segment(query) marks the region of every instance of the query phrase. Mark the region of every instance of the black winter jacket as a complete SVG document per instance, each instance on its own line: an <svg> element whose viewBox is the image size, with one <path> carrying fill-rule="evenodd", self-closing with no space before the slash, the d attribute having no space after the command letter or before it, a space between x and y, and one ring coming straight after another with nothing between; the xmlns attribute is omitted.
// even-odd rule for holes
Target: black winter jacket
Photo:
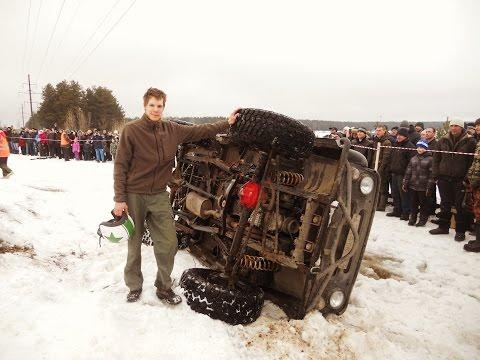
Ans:
<svg viewBox="0 0 480 360"><path fill-rule="evenodd" d="M415 152L411 150L392 149L389 168L391 173L395 174L399 174L401 175L405 174L406 170L411 158L415 155ZM402 142L398 142L394 145L397 147L404 148L413 149L416 147L408 140Z"/></svg>
<svg viewBox="0 0 480 360"><path fill-rule="evenodd" d="M451 178L462 179L466 177L467 172L473 161L473 156L441 153L435 153L433 157L433 173L434 179L445 178ZM476 140L463 130L459 140L454 144L451 134L449 133L440 139L437 144L436 150L470 153L475 153Z"/></svg>
<svg viewBox="0 0 480 360"><path fill-rule="evenodd" d="M379 160L378 171L382 176L387 173L390 161L391 153L392 148L382 148L380 152L380 156ZM374 137L372 147L376 149L379 142L381 146L393 146L389 139L388 135L384 135L382 138ZM375 152L372 159L372 163L370 165L371 168L374 168L375 163L376 159L376 156L378 156L378 152Z"/></svg>
<svg viewBox="0 0 480 360"><path fill-rule="evenodd" d="M432 174L433 164L433 158L430 152L427 152L421 155L417 153L410 161L406 170L405 175L403 182L403 185L407 188L417 191L425 191L429 190L432 191L435 187L435 182Z"/></svg>
<svg viewBox="0 0 480 360"><path fill-rule="evenodd" d="M416 144L421 138L420 134L414 130L413 131L409 131L409 133L408 138L411 143L415 146L416 146Z"/></svg>
<svg viewBox="0 0 480 360"><path fill-rule="evenodd" d="M103 136L99 135L94 135L92 138L93 143L93 147L95 150L99 149L103 149L104 147L104 140Z"/></svg>
<svg viewBox="0 0 480 360"><path fill-rule="evenodd" d="M353 147L353 150L355 150L359 152L365 156L369 165L372 163L373 153L373 148L372 150L358 147ZM365 137L361 142L358 138L353 140L352 141L352 145L358 145L371 148L373 146L373 142L369 140Z"/></svg>

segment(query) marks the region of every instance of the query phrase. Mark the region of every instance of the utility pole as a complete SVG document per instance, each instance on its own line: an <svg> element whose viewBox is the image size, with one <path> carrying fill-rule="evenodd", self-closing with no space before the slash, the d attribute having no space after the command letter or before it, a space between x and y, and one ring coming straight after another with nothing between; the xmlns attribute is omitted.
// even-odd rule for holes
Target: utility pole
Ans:
<svg viewBox="0 0 480 360"><path fill-rule="evenodd" d="M21 127L25 127L24 114L23 103L22 101L21 108L22 118L22 122L23 126Z"/></svg>
<svg viewBox="0 0 480 360"><path fill-rule="evenodd" d="M32 98L31 85L30 78L30 74L28 74L28 79L29 95L30 103L31 117L33 117L33 113ZM22 108L23 110L23 107Z"/></svg>

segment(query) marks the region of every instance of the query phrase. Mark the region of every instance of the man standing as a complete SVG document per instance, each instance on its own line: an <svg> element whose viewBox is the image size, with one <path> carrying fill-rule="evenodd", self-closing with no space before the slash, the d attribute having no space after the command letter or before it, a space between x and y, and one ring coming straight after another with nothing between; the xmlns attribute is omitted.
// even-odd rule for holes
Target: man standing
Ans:
<svg viewBox="0 0 480 360"><path fill-rule="evenodd" d="M93 146L95 153L96 162L105 162L104 143L104 138L100 133L98 130L96 130L93 137L92 136Z"/></svg>
<svg viewBox="0 0 480 360"><path fill-rule="evenodd" d="M143 277L141 270L141 238L144 231L144 222L147 222L154 245L154 252L158 269L155 282L157 297L168 304L175 305L181 303L181 298L171 289L172 285L170 275L172 270L177 249L177 241L173 217L166 185L170 179L176 151L179 144L212 137L219 133L227 130L228 126L235 123L237 115L236 111L226 120L211 124L189 126L161 120L167 95L159 89L151 88L143 96L145 113L140 119L127 124L122 132L114 165L114 179L115 205L114 212L116 216L121 216L124 211L128 211L136 226L135 232L128 242L128 254L124 274L125 282L130 291L127 296L127 302L133 302L138 300L142 291Z"/></svg>
<svg viewBox="0 0 480 360"><path fill-rule="evenodd" d="M425 132L425 140L427 141L428 145L428 150L434 150L436 149L437 141L435 137L436 133L436 129L432 127L428 127L424 130Z"/></svg>
<svg viewBox="0 0 480 360"><path fill-rule="evenodd" d="M465 211L462 205L465 193L464 181L468 170L471 165L473 160L473 156L456 154L449 154L436 152L434 155L433 168L433 175L437 183L441 199L441 210L439 219L438 228L430 230L430 234L448 234L450 225L451 213L452 206L455 206L456 211L455 215L456 227L455 241L461 241L465 240L465 232L466 228L465 219ZM476 145L476 140L465 132L463 120L457 119L450 120L450 128L448 133L438 141L437 150L468 153L474 153Z"/></svg>
<svg viewBox="0 0 480 360"><path fill-rule="evenodd" d="M428 127L424 130L425 134L425 139L428 144L428 150L435 150L437 146L437 141L435 137L436 135L436 129L432 127ZM435 212L437 208L437 203L436 186L434 183L433 187L430 192L427 193L427 200L429 211L429 215L435 215Z"/></svg>
<svg viewBox="0 0 480 360"><path fill-rule="evenodd" d="M355 150L363 154L367 160L369 166L372 162L373 153L372 149L368 149L372 147L372 141L369 140L366 135L366 130L363 128L359 128L357 131L357 136L356 138L352 140L352 145L358 145L363 147L353 147L354 149Z"/></svg>
<svg viewBox="0 0 480 360"><path fill-rule="evenodd" d="M417 122L415 125L415 131L420 134L421 134L421 133L425 128L425 127L423 122Z"/></svg>
<svg viewBox="0 0 480 360"><path fill-rule="evenodd" d="M391 152L391 148L382 148L380 152L376 151L374 158L372 161L371 167L374 168L377 156L380 156L378 160L378 168L377 170L379 174L381 179L380 188L380 198L377 207L377 211L385 211L386 206L388 198L389 190L389 175L388 171L390 160ZM373 141L373 148L377 149L377 145L379 142L381 146L392 146L392 143L390 142L388 133L385 125L381 125L376 128L375 133L376 135Z"/></svg>
<svg viewBox="0 0 480 360"><path fill-rule="evenodd" d="M394 208L392 212L385 214L390 217L400 217L401 220L409 220L410 212L411 212L409 190L405 191L402 190L402 186L406 170L411 158L416 154L411 149L415 149L415 146L410 142L408 137L409 133L407 128L402 127L398 129L396 147L401 149L392 149L390 163L390 171L392 175L392 195Z"/></svg>

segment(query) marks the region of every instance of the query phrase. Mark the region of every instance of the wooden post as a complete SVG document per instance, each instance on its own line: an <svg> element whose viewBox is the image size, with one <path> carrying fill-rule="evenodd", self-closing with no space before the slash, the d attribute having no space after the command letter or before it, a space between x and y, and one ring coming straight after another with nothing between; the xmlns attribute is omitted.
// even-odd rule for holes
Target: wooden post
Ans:
<svg viewBox="0 0 480 360"><path fill-rule="evenodd" d="M377 172L378 170L379 161L381 150L381 144L379 141L377 144L376 156L375 161L375 166L374 168Z"/></svg>

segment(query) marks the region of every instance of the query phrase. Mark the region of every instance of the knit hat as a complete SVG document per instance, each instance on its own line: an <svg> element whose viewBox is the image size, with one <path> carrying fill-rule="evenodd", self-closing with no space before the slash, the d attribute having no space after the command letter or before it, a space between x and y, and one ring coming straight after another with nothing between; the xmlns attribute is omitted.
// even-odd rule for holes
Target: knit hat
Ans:
<svg viewBox="0 0 480 360"><path fill-rule="evenodd" d="M400 127L398 130L397 135L401 135L408 138L409 133L408 128L404 127Z"/></svg>
<svg viewBox="0 0 480 360"><path fill-rule="evenodd" d="M423 129L425 129L424 123L422 122L417 122L415 125L415 127L419 126L420 127Z"/></svg>
<svg viewBox="0 0 480 360"><path fill-rule="evenodd" d="M452 118L449 122L450 126L456 125L459 126L463 128L464 126L464 121L458 118Z"/></svg>
<svg viewBox="0 0 480 360"><path fill-rule="evenodd" d="M405 120L400 123L400 127L403 127L408 128L409 126L409 125L408 121Z"/></svg>
<svg viewBox="0 0 480 360"><path fill-rule="evenodd" d="M416 147L418 148L419 147L426 149L428 149L429 145L427 141L422 139L420 140L416 143Z"/></svg>
<svg viewBox="0 0 480 360"><path fill-rule="evenodd" d="M360 129L359 127L357 131L360 132L364 132L362 133L367 134L367 131L362 127L360 127Z"/></svg>

